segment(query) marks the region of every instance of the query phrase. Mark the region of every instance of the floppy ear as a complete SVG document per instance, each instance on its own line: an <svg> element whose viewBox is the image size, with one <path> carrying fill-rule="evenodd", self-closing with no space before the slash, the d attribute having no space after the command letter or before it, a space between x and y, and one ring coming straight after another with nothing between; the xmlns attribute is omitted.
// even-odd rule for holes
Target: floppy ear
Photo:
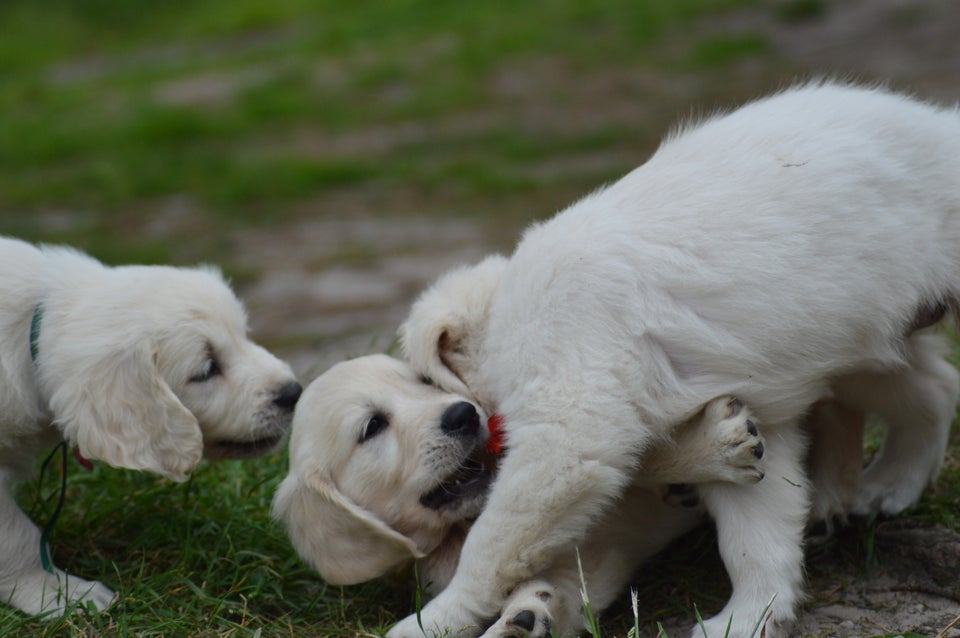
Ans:
<svg viewBox="0 0 960 638"><path fill-rule="evenodd" d="M473 266L456 269L443 276L415 302L407 319L399 329L400 343L405 356L414 369L429 376L440 388L466 396L472 396L467 387L467 378L475 363L476 350L484 334L491 301L508 261L502 255L494 255Z"/></svg>
<svg viewBox="0 0 960 638"><path fill-rule="evenodd" d="M302 478L290 473L280 484L274 498L272 508L273 517L284 522L293 545L302 559L316 570L327 583L337 585L350 585L380 577L404 562L424 556L412 540L392 529L371 513L354 503L339 491L331 481L308 474Z"/></svg>
<svg viewBox="0 0 960 638"><path fill-rule="evenodd" d="M197 420L179 400L159 374L152 345L146 342L103 356L82 358L70 376L52 390L50 402L57 423L66 437L76 445L83 456L100 460L117 467L153 472L174 481L183 482L200 461L203 449L202 435Z"/></svg>

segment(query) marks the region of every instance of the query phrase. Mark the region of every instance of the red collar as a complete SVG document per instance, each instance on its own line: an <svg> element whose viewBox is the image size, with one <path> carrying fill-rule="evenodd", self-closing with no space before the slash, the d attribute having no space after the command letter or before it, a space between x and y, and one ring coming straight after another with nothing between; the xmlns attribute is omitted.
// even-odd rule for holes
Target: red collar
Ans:
<svg viewBox="0 0 960 638"><path fill-rule="evenodd" d="M80 453L78 447L74 445L73 450L73 454L78 463L88 471L93 470L93 464Z"/></svg>
<svg viewBox="0 0 960 638"><path fill-rule="evenodd" d="M492 414L488 420L487 425L490 435L486 444L487 451L498 456L504 448L505 435L502 427L505 420L503 416L498 414Z"/></svg>

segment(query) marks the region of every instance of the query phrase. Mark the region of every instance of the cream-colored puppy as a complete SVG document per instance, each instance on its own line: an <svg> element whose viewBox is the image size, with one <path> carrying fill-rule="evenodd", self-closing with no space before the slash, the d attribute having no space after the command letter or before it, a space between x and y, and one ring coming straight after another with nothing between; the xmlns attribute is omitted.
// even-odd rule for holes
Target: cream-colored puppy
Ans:
<svg viewBox="0 0 960 638"><path fill-rule="evenodd" d="M441 390L413 372L406 363L380 354L343 362L331 368L308 386L296 410L290 444L290 471L274 498L274 516L283 521L299 554L331 584L351 584L374 578L418 558L419 580L435 595L452 578L469 523L481 513L498 460L488 446L487 413L466 398ZM704 483L710 481L753 483L762 478L763 442L746 409L739 401L720 397L675 432L675 440L661 442L645 454L646 483L635 485L605 520L597 523L581 549L593 609L601 610L611 602L641 562L702 519L702 510L665 505L662 496L666 483ZM517 589L501 609L501 619L490 628L488 636L510 637L522 629L533 636L543 636L552 628L556 635L567 635L577 630L580 606L575 547L570 546L549 569ZM535 492L552 479L548 474L527 486ZM544 453L549 454L553 441L542 441ZM555 512L558 524L564 524L564 511Z"/></svg>
<svg viewBox="0 0 960 638"><path fill-rule="evenodd" d="M99 610L109 605L115 595L104 585L71 576L56 568L45 572L40 559L40 532L13 500L11 483L31 468L39 453L64 439L84 456L119 467L148 471L175 481L184 481L202 458L249 458L275 449L285 436L301 389L288 366L248 339L245 311L218 272L210 268L186 269L158 266L107 267L90 257L68 248L38 247L14 239L0 238L0 563L0 600L31 614L58 614L75 601L91 602Z"/></svg>
<svg viewBox="0 0 960 638"><path fill-rule="evenodd" d="M527 232L510 258L496 257L443 278L416 303L403 330L404 354L416 372L504 417L509 446L484 508L467 535L454 578L434 600L390 630L389 638L479 634L501 611L507 593L557 563L558 555L587 538L592 527L645 472L641 459L646 450L714 396L741 397L765 427L767 479L753 485L713 483L699 490L718 526L719 547L734 588L722 612L705 622L707 634L747 638L768 601L773 601L763 630L768 638L789 636L803 590L803 533L811 506L811 480L805 465L804 414L827 399L851 414L874 414L887 426L884 446L864 474L850 506L858 513L897 513L915 502L941 468L960 387L957 371L945 361L943 336L919 329L934 323L960 300L960 113L878 89L816 82L789 90L677 131L639 168ZM847 422L843 410L822 429L830 437ZM817 513L843 512L847 503L818 502ZM822 490L815 498L841 498L848 490Z"/></svg>

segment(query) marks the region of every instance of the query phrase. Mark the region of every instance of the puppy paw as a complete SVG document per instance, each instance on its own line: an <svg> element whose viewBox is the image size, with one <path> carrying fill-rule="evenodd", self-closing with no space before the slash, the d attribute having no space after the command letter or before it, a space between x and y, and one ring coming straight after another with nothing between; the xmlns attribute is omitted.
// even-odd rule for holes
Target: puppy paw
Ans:
<svg viewBox="0 0 960 638"><path fill-rule="evenodd" d="M553 625L554 615L552 607L556 598L556 592L550 584L540 581L534 581L520 586L511 594L498 620L483 634L482 638L545 638L550 635Z"/></svg>
<svg viewBox="0 0 960 638"><path fill-rule="evenodd" d="M764 478L764 440L747 406L739 398L727 396L716 399L708 404L704 412L703 427L715 448L717 465L716 470L723 480L744 484L756 483Z"/></svg>
<svg viewBox="0 0 960 638"><path fill-rule="evenodd" d="M918 502L925 486L924 482L900 478L896 481L883 482L879 481L873 482L868 479L864 482L851 507L851 512L857 516L868 517L877 514L882 514L891 516L899 513Z"/></svg>
<svg viewBox="0 0 960 638"><path fill-rule="evenodd" d="M16 588L7 598L7 602L29 614L47 618L59 618L72 606L74 614L89 609L99 612L111 606L117 600L117 595L102 583L68 575L55 567L53 574L39 570L23 576L17 581Z"/></svg>

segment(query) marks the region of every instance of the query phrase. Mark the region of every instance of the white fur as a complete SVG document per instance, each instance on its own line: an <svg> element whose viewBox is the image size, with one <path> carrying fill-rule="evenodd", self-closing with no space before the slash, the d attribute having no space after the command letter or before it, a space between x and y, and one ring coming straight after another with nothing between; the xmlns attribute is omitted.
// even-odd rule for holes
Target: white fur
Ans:
<svg viewBox="0 0 960 638"><path fill-rule="evenodd" d="M802 533L811 504L801 420L814 403L827 399L882 419L888 438L852 503L817 503L816 511L896 512L916 501L940 468L958 393L958 373L943 361L943 337L914 329L936 304L955 305L960 291L960 115L881 90L824 83L797 87L677 132L640 168L528 231L512 256L451 274L421 297L402 330L404 351L416 370L459 392L466 387L483 406L506 416L510 446L485 508L467 536L458 568L449 586L421 611L393 627L390 638L421 636L419 624L473 635L503 607L505 592L555 565L558 552L578 543L639 475L639 455L710 398L727 393L742 397L765 426L767 478L756 485L712 485L701 488L707 506L718 523L720 550L733 584L733 596L720 614L705 623L709 635L721 635L732 616L731 637L747 636L761 611L775 594L764 635L787 636L802 593ZM842 489L823 498L844 498Z"/></svg>
<svg viewBox="0 0 960 638"><path fill-rule="evenodd" d="M290 471L275 493L273 514L284 523L297 552L330 584L351 584L378 577L417 558L419 581L435 594L448 583L456 567L465 532L487 498L485 491L432 510L419 499L442 483L486 442L487 431L479 425L485 413L473 405L477 418L472 429L444 430L443 416L449 407L463 404L463 398L424 382L405 363L379 354L342 362L310 383L296 409L290 443ZM677 430L675 438L650 448L645 456L645 481L633 486L582 546L583 565L595 611L607 607L640 563L702 519L702 510L672 506L663 496L663 484L721 482L754 483L763 477L762 438L751 425L749 409L722 396ZM486 635L504 637L518 634L515 620L523 611L533 615L534 635L544 636L550 627L558 635L569 635L579 627L580 583L574 545L561 552L556 563L512 593ZM362 441L361 433L371 418L387 417L389 423L378 435ZM538 491L546 476L527 487Z"/></svg>
<svg viewBox="0 0 960 638"><path fill-rule="evenodd" d="M74 600L90 600L98 609L108 606L114 595L103 585L68 576L58 569L52 575L41 568L39 532L14 502L10 484L31 467L40 452L64 438L84 456L119 467L149 471L175 481L184 481L203 457L252 456L275 448L287 430L298 388L289 367L247 338L246 316L242 307L216 270L145 266L108 267L70 248L36 247L18 240L0 237L0 558L0 599L30 614L59 614ZM31 323L37 307L41 308L36 361L30 356ZM197 377L211 366L211 356L222 372L204 380ZM288 406L275 402L285 390Z"/></svg>

